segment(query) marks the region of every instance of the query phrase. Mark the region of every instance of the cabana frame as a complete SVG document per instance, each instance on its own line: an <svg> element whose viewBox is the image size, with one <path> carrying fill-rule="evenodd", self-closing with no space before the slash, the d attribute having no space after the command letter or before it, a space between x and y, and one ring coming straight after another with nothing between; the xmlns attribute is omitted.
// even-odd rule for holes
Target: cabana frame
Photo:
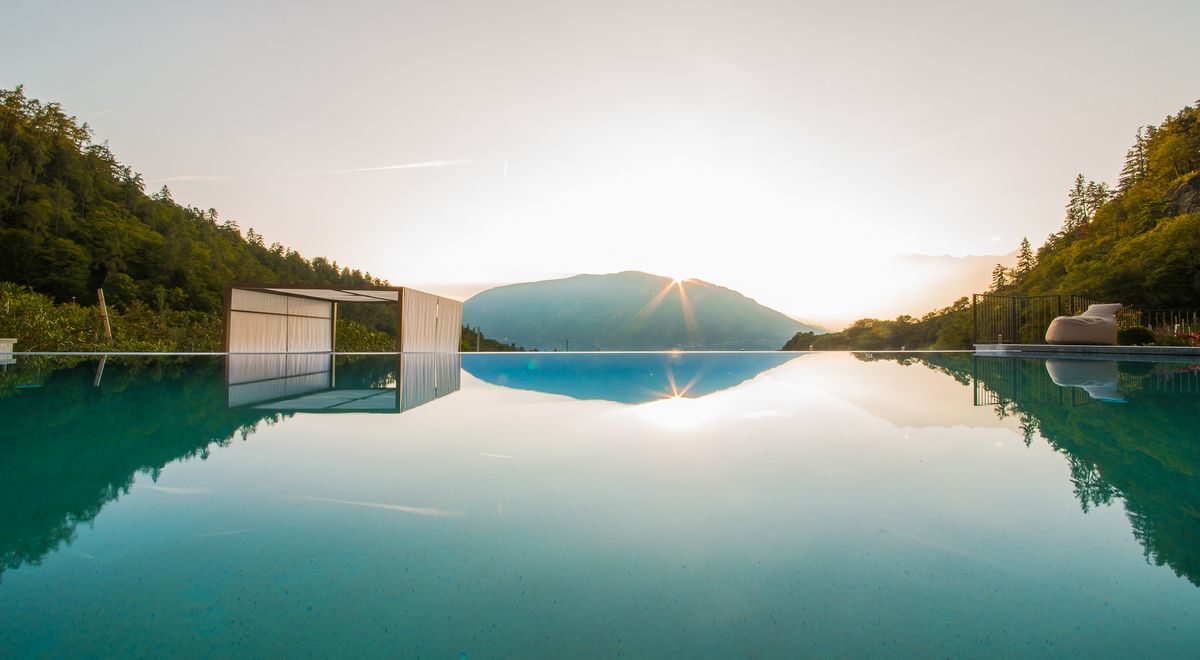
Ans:
<svg viewBox="0 0 1200 660"><path fill-rule="evenodd" d="M357 287L272 284L235 284L227 287L224 293L224 326L223 351L231 353L288 353L333 352L336 346L337 306L339 302L392 305L396 313L396 352L457 352L461 335L462 302L406 287L387 286Z"/></svg>

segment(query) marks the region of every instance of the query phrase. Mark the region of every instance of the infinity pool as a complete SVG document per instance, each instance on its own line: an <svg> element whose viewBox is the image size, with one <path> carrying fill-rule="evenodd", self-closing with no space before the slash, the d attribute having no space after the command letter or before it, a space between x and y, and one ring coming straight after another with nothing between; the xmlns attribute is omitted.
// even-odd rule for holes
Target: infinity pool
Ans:
<svg viewBox="0 0 1200 660"><path fill-rule="evenodd" d="M648 657L840 655L1195 657L1200 644L1200 364L978 358L969 353L740 353L732 354L529 354L437 356L19 357L0 376L0 656Z"/></svg>

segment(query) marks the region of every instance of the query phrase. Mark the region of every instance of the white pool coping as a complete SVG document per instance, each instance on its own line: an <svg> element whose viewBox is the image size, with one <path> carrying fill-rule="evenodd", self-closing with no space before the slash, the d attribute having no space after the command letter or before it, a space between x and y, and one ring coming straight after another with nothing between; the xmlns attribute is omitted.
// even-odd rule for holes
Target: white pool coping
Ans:
<svg viewBox="0 0 1200 660"><path fill-rule="evenodd" d="M1152 346L1059 345L1040 344L975 344L976 355L995 356L1079 358L1085 359L1158 360L1200 360L1200 347Z"/></svg>

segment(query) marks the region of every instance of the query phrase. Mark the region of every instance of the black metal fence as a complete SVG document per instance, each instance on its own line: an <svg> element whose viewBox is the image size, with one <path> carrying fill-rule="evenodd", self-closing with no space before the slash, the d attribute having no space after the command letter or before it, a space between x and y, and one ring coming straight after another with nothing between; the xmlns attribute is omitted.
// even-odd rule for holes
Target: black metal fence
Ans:
<svg viewBox="0 0 1200 660"><path fill-rule="evenodd" d="M1090 297L1075 294L1071 294L1068 298L1067 309L1067 314L1072 316L1080 314L1087 309L1090 305L1099 303L1100 302Z"/></svg>
<svg viewBox="0 0 1200 660"><path fill-rule="evenodd" d="M1130 307L1125 307L1115 315L1119 330L1142 325L1143 311ZM1103 304L1103 302L1087 296L1073 294L1068 297L1067 314L1072 316L1083 314L1091 304Z"/></svg>
<svg viewBox="0 0 1200 660"><path fill-rule="evenodd" d="M1162 310L1149 310L1140 312L1138 324L1147 327L1157 336L1184 336L1197 337L1200 333L1200 309L1166 309Z"/></svg>
<svg viewBox="0 0 1200 660"><path fill-rule="evenodd" d="M972 304L973 339L975 344L996 343L1043 343L1047 327L1053 319L1065 313L1062 296L1056 295L1032 296L1014 296L998 294L974 294Z"/></svg>
<svg viewBox="0 0 1200 660"><path fill-rule="evenodd" d="M1044 344L1045 331L1056 316L1081 314L1091 305L1100 302L1088 296L1074 294L1067 296L1058 295L1022 296L999 294L974 294L972 300L973 344ZM1139 326L1147 327L1156 337L1184 337L1200 341L1200 309L1167 309L1145 310L1126 307L1116 315L1119 330Z"/></svg>

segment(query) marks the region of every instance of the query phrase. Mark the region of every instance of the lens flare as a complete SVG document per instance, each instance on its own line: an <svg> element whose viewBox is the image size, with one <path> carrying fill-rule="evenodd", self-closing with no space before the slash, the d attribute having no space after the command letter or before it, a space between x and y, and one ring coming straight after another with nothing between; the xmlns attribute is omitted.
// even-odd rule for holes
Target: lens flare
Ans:
<svg viewBox="0 0 1200 660"><path fill-rule="evenodd" d="M647 303L635 316L635 320L639 322L646 320L663 302L666 297L676 290L679 299L684 321L690 337L695 337L698 333L698 326L693 309L688 299L685 283L690 280L674 278Z"/></svg>

